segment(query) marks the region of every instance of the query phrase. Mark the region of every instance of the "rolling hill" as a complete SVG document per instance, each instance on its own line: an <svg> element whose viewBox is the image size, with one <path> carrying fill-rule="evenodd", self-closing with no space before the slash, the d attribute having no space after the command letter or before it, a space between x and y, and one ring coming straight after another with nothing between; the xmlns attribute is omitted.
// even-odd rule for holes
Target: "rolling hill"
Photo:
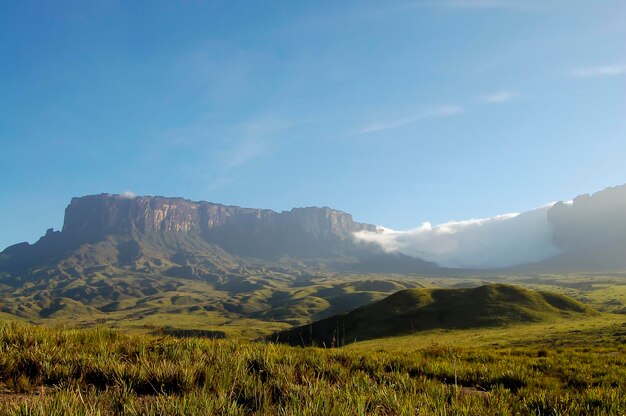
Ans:
<svg viewBox="0 0 626 416"><path fill-rule="evenodd" d="M277 342L295 345L340 346L357 341L394 336L430 329L462 329L500 326L519 323L545 321L554 318L594 314L593 310L581 303L565 296L545 291L533 291L516 286L500 284L491 284L469 289L408 289L397 292L384 299L369 305L362 306L351 311L296 328L275 333L269 339Z"/></svg>

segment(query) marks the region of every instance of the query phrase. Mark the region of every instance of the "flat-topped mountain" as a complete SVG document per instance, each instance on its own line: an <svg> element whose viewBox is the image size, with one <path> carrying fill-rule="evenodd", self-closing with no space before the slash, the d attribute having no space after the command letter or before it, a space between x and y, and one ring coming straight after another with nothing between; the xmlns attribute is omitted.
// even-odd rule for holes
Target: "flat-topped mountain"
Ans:
<svg viewBox="0 0 626 416"><path fill-rule="evenodd" d="M363 271L408 272L437 270L437 266L410 257L385 253L377 247L356 243L351 236L354 231L376 229L373 225L355 222L350 214L324 207L297 208L283 212L161 197L127 197L120 195L101 194L74 198L66 209L62 231L50 230L34 244L22 243L11 246L0 253L0 311L35 321L43 319L93 319L151 323L166 316L180 325L182 315L193 316L185 325L201 322L201 328L243 317L275 317L297 324L314 316L325 316L378 299L390 290L340 290L322 297L335 282L330 277L339 272ZM309 296L303 300L297 288L308 286ZM415 285L398 283L399 287L411 287Z"/></svg>
<svg viewBox="0 0 626 416"><path fill-rule="evenodd" d="M458 329L488 327L540 321L563 316L569 317L594 313L590 308L579 302L566 296L546 291L533 291L516 286L500 284L491 284L469 289L408 289L397 292L375 303L359 307L349 312L330 317L313 323L273 334L268 339L273 341L303 346L339 346L357 341L401 335L431 329Z"/></svg>
<svg viewBox="0 0 626 416"><path fill-rule="evenodd" d="M74 198L66 209L62 231L50 230L35 244L20 243L9 247L0 254L0 271L18 271L52 265L71 257L76 250L84 251L75 263L79 267L103 265L124 266L133 263L137 268L161 269L168 264L184 266L202 264L212 270L225 262L234 267L249 263L250 259L273 261L287 258L297 262L304 261L347 264L372 263L372 268L380 267L395 271L402 267L434 269L433 265L403 256L385 254L376 247L355 243L352 236L357 231L376 231L375 225L355 222L350 214L326 207L295 208L289 211L277 212L267 209L244 208L201 201L197 202L184 199L155 196L128 197L121 195L101 194Z"/></svg>
<svg viewBox="0 0 626 416"><path fill-rule="evenodd" d="M290 211L278 212L266 209L243 208L207 202L195 202L180 198L150 197L140 197L128 198L106 194L74 198L66 210L62 233L73 239L81 241L93 241L108 235L130 235L138 238L151 233L182 233L199 235L208 243L216 244L233 255L259 258L275 258L282 255L293 255L299 257L314 257L330 253L347 241L351 242L352 232L363 230L376 230L374 225L355 222L350 214L324 207L295 208Z"/></svg>
<svg viewBox="0 0 626 416"><path fill-rule="evenodd" d="M49 230L36 244L20 243L5 249L0 255L0 271L21 272L35 268L57 264L82 247L84 252L75 263L76 267L111 265L126 267L133 262L138 269L165 270L163 265L187 266L202 263L210 269L228 264L228 268L259 262L286 262L292 265L328 268L336 271L456 274L465 272L443 268L450 250L475 258L493 258L492 250L504 256L514 257L530 251L535 254L507 271L520 272L626 271L626 184L533 211L533 218L539 219L524 226L530 217L522 214L515 218L465 229L449 227L423 235L416 231L389 235L374 225L354 221L350 214L326 207L295 208L289 211L278 212L267 209L245 208L214 203L156 196L128 197L124 195L100 194L74 198L66 209L62 231ZM505 252L493 241L508 241ZM108 248L99 247L85 250L85 245L107 244ZM534 264L529 259L544 259ZM534 233L524 234L526 229L532 229ZM492 228L504 223L500 229Z"/></svg>
<svg viewBox="0 0 626 416"><path fill-rule="evenodd" d="M547 214L549 223L553 231L553 242L563 251L560 255L527 268L551 272L557 271L626 271L626 185L607 188L591 195L587 194L578 196L568 203L558 202L551 207Z"/></svg>
<svg viewBox="0 0 626 416"><path fill-rule="evenodd" d="M354 222L350 214L324 207L295 208L290 211L278 212L267 209L244 208L201 201L196 202L180 198L169 198L157 196L127 197L116 195L103 194L73 198L65 213L63 232L71 235L89 240L108 234L144 233L157 232L197 232L219 241L220 230L227 229L230 233L256 235L275 227L286 233L304 235L316 238L349 238L352 232L363 230L375 230L375 225Z"/></svg>

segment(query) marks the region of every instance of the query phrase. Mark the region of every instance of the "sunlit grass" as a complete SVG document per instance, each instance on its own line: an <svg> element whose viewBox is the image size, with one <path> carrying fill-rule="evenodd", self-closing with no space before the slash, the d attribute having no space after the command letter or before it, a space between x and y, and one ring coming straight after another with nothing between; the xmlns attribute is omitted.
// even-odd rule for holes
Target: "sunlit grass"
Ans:
<svg viewBox="0 0 626 416"><path fill-rule="evenodd" d="M418 332L414 334L348 344L345 348L363 351L372 351L382 349L389 351L407 351L429 347L434 343L457 347L480 347L487 348L526 345L540 345L553 346L578 344L597 347L602 344L605 336L618 332L626 330L622 325L626 320L625 315L615 314L603 314L596 316L583 316L578 318L562 319L555 319L545 322L519 324L493 328L479 328L455 330L435 330Z"/></svg>
<svg viewBox="0 0 626 416"><path fill-rule="evenodd" d="M231 340L183 339L124 333L108 329L55 329L19 324L6 324L0 328L0 358L1 408L3 413L22 414L251 414L344 415L373 414L383 415L444 414L490 415L529 414L620 414L626 411L626 326L605 325L606 337L602 346L593 345L593 333L579 337L576 345L553 345L536 339L525 346L484 346L433 344L438 335L429 335L429 346L390 350L393 340L379 341L377 349L366 342L359 348L325 350Z"/></svg>

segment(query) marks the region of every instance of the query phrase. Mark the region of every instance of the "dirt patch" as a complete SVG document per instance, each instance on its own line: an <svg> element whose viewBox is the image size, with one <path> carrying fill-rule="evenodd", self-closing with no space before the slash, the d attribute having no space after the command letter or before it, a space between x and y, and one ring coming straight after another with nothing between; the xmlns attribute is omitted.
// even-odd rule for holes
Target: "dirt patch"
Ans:
<svg viewBox="0 0 626 416"><path fill-rule="evenodd" d="M459 394L462 396L466 395L469 396L476 396L481 397L486 399L490 397L490 392L487 391L483 389L475 387L468 387L462 386L460 389Z"/></svg>
<svg viewBox="0 0 626 416"><path fill-rule="evenodd" d="M40 400L50 395L54 392L55 388L42 386L28 392L16 392L6 388L7 387L0 388L0 404L17 403L22 403L27 401Z"/></svg>

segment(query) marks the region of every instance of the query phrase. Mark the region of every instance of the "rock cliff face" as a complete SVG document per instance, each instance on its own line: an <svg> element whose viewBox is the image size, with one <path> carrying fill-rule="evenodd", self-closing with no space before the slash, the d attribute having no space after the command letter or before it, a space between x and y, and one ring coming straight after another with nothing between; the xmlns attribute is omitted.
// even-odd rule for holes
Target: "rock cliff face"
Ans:
<svg viewBox="0 0 626 416"><path fill-rule="evenodd" d="M561 249L562 254L534 265L530 265L525 269L538 270L549 272L592 271L626 271L626 185L606 189L597 193L580 195L570 202L559 202L552 206L548 212L548 220L553 232L553 240L556 246Z"/></svg>
<svg viewBox="0 0 626 416"><path fill-rule="evenodd" d="M180 198L150 197L152 196L130 198L106 194L74 198L66 209L63 232L77 236L111 234L135 232L141 233L160 232L196 232L209 234L214 230L223 227L234 226L247 229L251 232L270 226L278 226L296 229L307 235L317 237L333 237L345 238L355 231L376 229L373 225L354 222L350 214L328 208L296 208L290 211L280 212L264 209L243 208L206 202L194 202Z"/></svg>
<svg viewBox="0 0 626 416"><path fill-rule="evenodd" d="M548 212L548 220L554 231L554 239L556 244L566 250L576 250L587 249L617 242L626 242L626 186L619 186L605 189L592 195L586 194L578 196L569 203L557 202Z"/></svg>
<svg viewBox="0 0 626 416"><path fill-rule="evenodd" d="M208 243L216 245L235 255L259 258L276 258L286 255L306 258L323 256L340 251L352 245L352 233L361 230L375 230L375 225L354 222L350 214L328 208L297 208L290 211L278 212L265 209L252 209L206 202L195 202L180 198L171 198L151 196L129 198L117 195L101 194L74 198L66 209L63 228L60 233L50 231L36 244L43 247L52 241L59 246L77 246L84 243L94 243L108 236L123 236L138 240L156 234L192 234L200 237ZM14 246L10 251L19 249Z"/></svg>
<svg viewBox="0 0 626 416"><path fill-rule="evenodd" d="M105 234L143 233L162 232L205 232L229 224L261 221L275 213L268 210L249 209L204 202L194 202L180 198L150 197L140 197L130 198L106 194L74 198L66 209L63 229L63 233L79 236L97 236Z"/></svg>

